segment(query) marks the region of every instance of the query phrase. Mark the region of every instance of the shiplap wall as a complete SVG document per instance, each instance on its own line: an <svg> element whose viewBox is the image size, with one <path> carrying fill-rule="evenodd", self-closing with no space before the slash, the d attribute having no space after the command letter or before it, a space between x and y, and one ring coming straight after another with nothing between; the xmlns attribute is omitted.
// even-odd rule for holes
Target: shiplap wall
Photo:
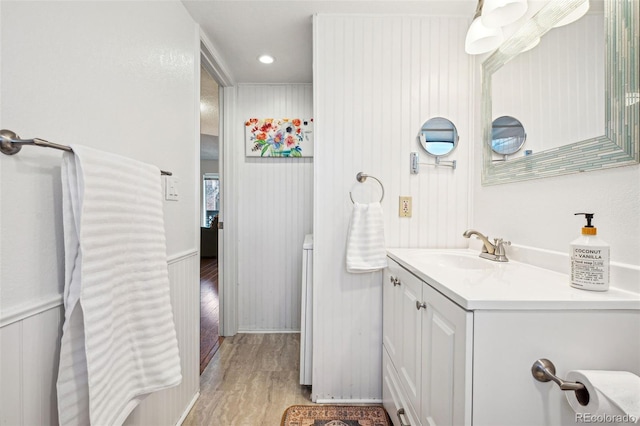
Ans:
<svg viewBox="0 0 640 426"><path fill-rule="evenodd" d="M27 316L0 327L0 426L24 425L58 425L56 387L61 329L64 318L63 305L59 305L29 312ZM175 257L169 263L169 277L171 285L171 299L179 347L183 380L179 386L155 393L146 398L131 414L124 424L131 425L172 425L176 424L199 391L199 258L196 251Z"/></svg>
<svg viewBox="0 0 640 426"><path fill-rule="evenodd" d="M352 190L362 203L367 192L359 191L359 185L375 187L375 180L360 184L355 181L356 172L362 171L381 179L386 191L383 206L387 247L466 247L467 240L461 236L468 224L469 175L472 122L472 78L471 59L464 51L464 38L469 22L469 17L361 16L319 15L314 18L314 105L316 132L314 180L314 285L313 399L317 401L368 401L381 399L381 273L347 274L345 267L345 243L352 206L348 193ZM434 162L419 147L416 136L423 122L434 116L446 117L456 125L460 136L459 147L446 159L457 159L459 168L421 166L419 175L411 175L409 169L410 151L420 152L422 162ZM399 195L413 197L413 218L398 218ZM373 190L370 198L378 196Z"/></svg>
<svg viewBox="0 0 640 426"><path fill-rule="evenodd" d="M546 33L537 47L519 55L494 74L492 78L492 119L508 114L519 119L525 128L527 139L522 151L513 156L524 156L524 150L542 151L562 145L603 135L605 126L604 25L603 14L586 14L586 16L572 24L554 29ZM544 106L539 100L545 99Z"/></svg>
<svg viewBox="0 0 640 426"><path fill-rule="evenodd" d="M313 118L312 86L308 84L258 85L238 85L234 153L237 181L238 215L237 220L238 244L238 315L239 332L286 331L299 331L300 325L302 254L304 235L312 232L313 158L290 159L246 157L244 145L244 122L250 118Z"/></svg>

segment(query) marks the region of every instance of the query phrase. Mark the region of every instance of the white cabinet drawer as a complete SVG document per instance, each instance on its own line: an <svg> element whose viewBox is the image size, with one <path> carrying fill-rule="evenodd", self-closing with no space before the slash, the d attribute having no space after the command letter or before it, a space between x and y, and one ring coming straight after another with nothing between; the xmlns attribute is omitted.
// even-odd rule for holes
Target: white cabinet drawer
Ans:
<svg viewBox="0 0 640 426"><path fill-rule="evenodd" d="M416 416L412 407L408 403L405 398L401 388L398 375L392 363L386 350L383 347L383 406L387 411L394 425L395 426L419 426Z"/></svg>

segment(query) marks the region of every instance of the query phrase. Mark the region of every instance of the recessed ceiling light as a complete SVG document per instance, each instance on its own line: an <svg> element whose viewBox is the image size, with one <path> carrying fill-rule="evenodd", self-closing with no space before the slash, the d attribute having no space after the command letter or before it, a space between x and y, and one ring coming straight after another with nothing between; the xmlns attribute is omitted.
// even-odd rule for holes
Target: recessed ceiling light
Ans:
<svg viewBox="0 0 640 426"><path fill-rule="evenodd" d="M270 64L274 62L275 58L269 55L268 55L264 54L266 55L261 55L258 59L261 63L268 64Z"/></svg>

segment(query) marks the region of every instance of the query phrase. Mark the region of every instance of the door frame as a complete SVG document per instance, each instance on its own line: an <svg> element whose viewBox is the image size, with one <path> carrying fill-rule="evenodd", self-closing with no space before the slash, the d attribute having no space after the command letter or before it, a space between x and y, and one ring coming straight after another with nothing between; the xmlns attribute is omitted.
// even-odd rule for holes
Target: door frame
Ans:
<svg viewBox="0 0 640 426"><path fill-rule="evenodd" d="M224 62L212 43L204 32L200 29L200 63L212 76L219 86L219 109L220 113L219 128L219 172L221 209L219 213L219 223L218 236L220 249L218 254L219 306L219 335L224 336L232 336L236 334L238 329L237 288L237 233L236 224L233 218L237 217L237 187L231 154L231 141L233 137L233 125L235 113L235 83ZM202 178L200 172L198 178Z"/></svg>

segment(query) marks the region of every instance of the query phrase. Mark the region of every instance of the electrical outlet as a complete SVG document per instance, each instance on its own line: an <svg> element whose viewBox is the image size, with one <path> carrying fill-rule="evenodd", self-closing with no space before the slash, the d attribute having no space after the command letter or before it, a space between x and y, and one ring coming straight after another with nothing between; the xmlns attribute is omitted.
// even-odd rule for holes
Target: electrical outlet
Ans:
<svg viewBox="0 0 640 426"><path fill-rule="evenodd" d="M410 196L400 196L399 199L399 217L411 217L412 215L412 197Z"/></svg>

